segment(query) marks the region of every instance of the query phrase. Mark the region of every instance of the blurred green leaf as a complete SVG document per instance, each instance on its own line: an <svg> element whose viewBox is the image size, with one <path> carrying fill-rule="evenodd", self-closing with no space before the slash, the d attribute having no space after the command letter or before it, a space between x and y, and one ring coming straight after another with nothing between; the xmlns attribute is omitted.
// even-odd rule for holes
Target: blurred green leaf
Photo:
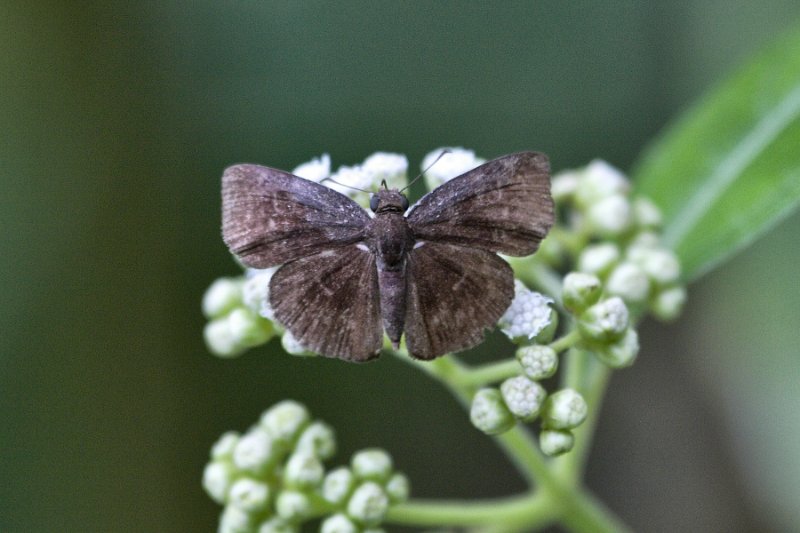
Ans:
<svg viewBox="0 0 800 533"><path fill-rule="evenodd" d="M643 155L633 174L638 191L649 196L663 209L665 217L665 242L676 250L683 263L685 279L692 280L707 272L789 214L800 198L800 27L750 62L681 117Z"/></svg>

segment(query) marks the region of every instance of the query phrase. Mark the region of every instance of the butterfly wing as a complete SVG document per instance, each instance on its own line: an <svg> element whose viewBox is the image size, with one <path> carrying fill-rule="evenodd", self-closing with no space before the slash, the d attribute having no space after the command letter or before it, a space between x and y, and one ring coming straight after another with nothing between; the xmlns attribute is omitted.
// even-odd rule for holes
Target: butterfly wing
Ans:
<svg viewBox="0 0 800 533"><path fill-rule="evenodd" d="M432 359L446 353L467 349L482 341L485 329L493 327L511 303L514 293L513 271L509 265L493 252L451 244L431 241L415 247L409 255L407 270L407 284L408 290L405 323L406 345L411 356L420 359Z"/></svg>
<svg viewBox="0 0 800 533"><path fill-rule="evenodd" d="M550 193L549 162L546 155L533 152L520 152L490 161L442 185L423 197L412 209L408 216L408 222L417 240L445 242L516 256L531 255L554 223L554 207Z"/></svg>
<svg viewBox="0 0 800 533"><path fill-rule="evenodd" d="M370 218L364 209L347 197L327 187L298 177L284 171L251 164L242 164L226 168L222 180L222 225L223 239L230 249L245 265L256 268L264 268L284 263L325 250L354 243L363 239L365 228Z"/></svg>
<svg viewBox="0 0 800 533"><path fill-rule="evenodd" d="M315 352L326 356L361 362L377 357L383 342L383 329L380 315L379 294L375 256L362 245L350 245L327 250L286 263L273 276L270 283L270 302L277 320L291 332L301 345Z"/></svg>

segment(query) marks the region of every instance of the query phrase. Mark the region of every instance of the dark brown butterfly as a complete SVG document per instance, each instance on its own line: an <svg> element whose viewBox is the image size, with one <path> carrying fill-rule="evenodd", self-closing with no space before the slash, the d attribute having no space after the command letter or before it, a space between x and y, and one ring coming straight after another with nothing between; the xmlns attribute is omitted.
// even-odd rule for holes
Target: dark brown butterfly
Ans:
<svg viewBox="0 0 800 533"><path fill-rule="evenodd" d="M277 320L286 327L303 346L322 355L360 362L376 358L382 346L384 329L396 348L404 332L409 355L427 360L479 344L486 328L493 327L509 306L514 294L513 270L497 253L521 257L534 253L554 222L547 156L539 153L523 152L491 160L427 193L404 217L409 202L399 190L381 189L371 197L372 217L353 200L325 186L276 169L245 163L227 168L222 179L222 236L233 254L249 267L260 268L282 265L270 280L269 299Z"/></svg>

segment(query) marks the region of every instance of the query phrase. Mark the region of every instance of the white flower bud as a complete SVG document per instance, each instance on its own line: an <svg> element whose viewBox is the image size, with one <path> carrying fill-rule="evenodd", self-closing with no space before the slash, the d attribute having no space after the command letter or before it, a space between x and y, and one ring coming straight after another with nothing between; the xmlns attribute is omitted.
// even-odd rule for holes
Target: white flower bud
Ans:
<svg viewBox="0 0 800 533"><path fill-rule="evenodd" d="M331 162L329 154L324 154L318 158L315 158L310 161L297 166L292 172L292 174L311 181L319 182L330 175Z"/></svg>
<svg viewBox="0 0 800 533"><path fill-rule="evenodd" d="M322 494L324 499L334 504L340 504L348 497L355 484L355 478L349 468L345 467L340 467L331 471L325 476L322 487Z"/></svg>
<svg viewBox="0 0 800 533"><path fill-rule="evenodd" d="M371 481L367 481L356 488L349 500L347 506L347 512L350 517L366 525L372 526L380 523L383 519L389 507L389 500L386 494L380 485Z"/></svg>
<svg viewBox="0 0 800 533"><path fill-rule="evenodd" d="M287 462L284 473L284 481L286 486L291 488L304 489L314 488L320 485L323 479L324 473L324 468L319 459L308 450L299 450L292 454Z"/></svg>
<svg viewBox="0 0 800 533"><path fill-rule="evenodd" d="M603 243L588 246L582 251L577 263L579 271L586 273L602 276L609 272L620 259L620 252L618 247L611 243Z"/></svg>
<svg viewBox="0 0 800 533"><path fill-rule="evenodd" d="M376 152L367 158L362 164L362 168L373 176L373 183L380 185L381 180L386 180L388 187L400 189L405 185L408 166L408 160L405 155L385 152Z"/></svg>
<svg viewBox="0 0 800 533"><path fill-rule="evenodd" d="M661 320L668 321L673 320L679 316L685 303L687 296L685 287L681 286L673 286L675 287L665 288L658 292L651 303L651 310L654 315Z"/></svg>
<svg viewBox="0 0 800 533"><path fill-rule="evenodd" d="M672 251L662 248L654 248L638 254L638 262L647 275L659 286L664 286L677 282L680 276L680 264L676 256Z"/></svg>
<svg viewBox="0 0 800 533"><path fill-rule="evenodd" d="M234 448L232 457L234 465L241 470L257 473L261 473L267 468L274 458L274 447L272 438L263 429L255 428L249 431L241 437Z"/></svg>
<svg viewBox="0 0 800 533"><path fill-rule="evenodd" d="M360 479L368 479L383 482L391 475L393 467L391 456L384 450L377 448L372 448L359 451L354 454L351 460L351 466L353 474Z"/></svg>
<svg viewBox="0 0 800 533"><path fill-rule="evenodd" d="M243 478L238 480L231 486L229 494L229 503L238 507L250 513L262 510L268 505L269 489L266 484L249 478Z"/></svg>
<svg viewBox="0 0 800 533"><path fill-rule="evenodd" d="M505 403L508 408L515 417L525 421L530 421L536 418L546 397L546 391L541 385L524 376L517 376L505 380L501 385L500 390Z"/></svg>
<svg viewBox="0 0 800 533"><path fill-rule="evenodd" d="M499 390L494 388L484 388L477 391L472 402L470 414L470 419L473 425L483 432L491 435L502 433L512 428L515 423L515 419L504 402L501 394Z"/></svg>
<svg viewBox="0 0 800 533"><path fill-rule="evenodd" d="M650 292L650 279L643 269L631 262L622 262L612 270L606 282L605 288L608 294L621 297L625 301L630 304L643 304L647 299Z"/></svg>
<svg viewBox="0 0 800 533"><path fill-rule="evenodd" d="M230 431L223 434L214 444L211 449L211 458L214 460L230 459L234 449L240 437L239 433L234 431Z"/></svg>
<svg viewBox="0 0 800 533"><path fill-rule="evenodd" d="M603 160L593 160L580 174L580 180L575 193L576 202L582 207L586 208L612 195L626 195L629 191L630 185L623 173Z"/></svg>
<svg viewBox="0 0 800 533"><path fill-rule="evenodd" d="M573 389L565 388L554 393L547 398L542 415L546 428L551 429L572 429L580 425L585 419L588 413L588 407L582 395Z"/></svg>
<svg viewBox="0 0 800 533"><path fill-rule="evenodd" d="M658 207L650 200L644 197L636 197L633 202L633 209L635 222L640 228L649 229L660 227L663 221L662 213Z"/></svg>
<svg viewBox="0 0 800 533"><path fill-rule="evenodd" d="M262 414L260 421L261 426L276 440L286 443L292 443L309 422L310 416L308 411L304 405L292 400L285 400L276 404Z"/></svg>
<svg viewBox="0 0 800 533"><path fill-rule="evenodd" d="M636 255L640 251L659 247L661 244L661 240L660 235L652 231L643 231L638 233L629 241L626 253L627 257L635 262L637 262Z"/></svg>
<svg viewBox="0 0 800 533"><path fill-rule="evenodd" d="M206 291L202 300L202 309L205 316L211 319L220 317L226 314L241 303L242 299L242 281L238 278L219 278L212 283Z"/></svg>
<svg viewBox="0 0 800 533"><path fill-rule="evenodd" d="M214 461L207 464L203 472L202 485L205 490L212 500L223 505L226 501L228 491L232 483L233 475L233 470L229 464L225 462L218 462Z"/></svg>
<svg viewBox="0 0 800 533"><path fill-rule="evenodd" d="M374 177L371 173L366 171L361 166L357 165L355 166L341 166L336 173L332 175L330 180L323 181L323 184L341 193L354 198L359 192L358 189L367 191L375 187L373 181Z"/></svg>
<svg viewBox="0 0 800 533"><path fill-rule="evenodd" d="M345 514L338 513L329 517L322 522L320 528L320 533L359 533L359 528Z"/></svg>
<svg viewBox="0 0 800 533"><path fill-rule="evenodd" d="M252 347L266 343L271 338L273 331L270 323L261 318L248 308L240 307L231 311L227 318L231 334L239 346Z"/></svg>
<svg viewBox="0 0 800 533"><path fill-rule="evenodd" d="M388 480L384 488L391 502L396 504L404 502L409 498L410 492L410 483L407 477L401 473L396 473Z"/></svg>
<svg viewBox="0 0 800 533"><path fill-rule="evenodd" d="M296 448L298 450L307 450L315 455L322 460L328 459L334 455L336 450L336 443L333 429L325 423L317 421L305 428L298 441Z"/></svg>
<svg viewBox="0 0 800 533"><path fill-rule="evenodd" d="M220 357L235 357L241 355L247 348L239 343L239 339L235 336L230 327L230 323L227 316L210 321L204 326L204 339L209 350L214 354Z"/></svg>
<svg viewBox="0 0 800 533"><path fill-rule="evenodd" d="M540 446L543 453L548 456L555 456L560 455L569 451L573 448L575 440L574 436L569 430L555 430L545 429L540 432L539 438Z"/></svg>
<svg viewBox="0 0 800 533"><path fill-rule="evenodd" d="M602 285L598 277L594 275L581 272L570 272L563 279L562 299L565 307L573 312L581 312L598 301L602 292Z"/></svg>
<svg viewBox="0 0 800 533"><path fill-rule="evenodd" d="M532 345L519 348L516 353L516 357L522 368L525 375L532 380L540 380L548 378L554 375L557 369L558 363L558 358L556 353L551 347L540 345Z"/></svg>
<svg viewBox="0 0 800 533"><path fill-rule="evenodd" d="M299 531L297 527L289 522L280 517L272 517L261 524L258 530L258 533L296 533Z"/></svg>
<svg viewBox="0 0 800 533"><path fill-rule="evenodd" d="M551 180L551 194L554 200L558 203L568 200L575 194L579 186L581 173L577 171L563 171L553 176Z"/></svg>
<svg viewBox="0 0 800 533"><path fill-rule="evenodd" d="M283 490L276 498L275 506L278 516L288 521L298 521L308 517L312 509L311 503L308 498L304 493L292 490Z"/></svg>
<svg viewBox="0 0 800 533"><path fill-rule="evenodd" d="M252 516L246 511L234 505L227 505L224 509L221 515L219 524L218 533L249 533L252 528Z"/></svg>
<svg viewBox="0 0 800 533"><path fill-rule="evenodd" d="M458 147L452 147L448 148L439 148L430 152L424 157L420 168L425 172L425 181L430 191L444 183L476 167L485 162L485 160L477 157L473 151ZM444 155L434 164L434 161L446 150L450 151Z"/></svg>
<svg viewBox="0 0 800 533"><path fill-rule="evenodd" d="M634 329L628 328L624 336L619 340L611 344L598 347L594 352L600 360L609 367L617 369L627 367L633 364L638 354L639 349L638 334Z"/></svg>
<svg viewBox="0 0 800 533"><path fill-rule="evenodd" d="M591 228L599 234L606 237L615 237L621 235L631 227L632 221L632 208L627 198L622 195L613 195L602 199L593 204L588 208L586 220L590 228Z"/></svg>
<svg viewBox="0 0 800 533"><path fill-rule="evenodd" d="M272 277L277 270L277 267L263 269L247 269L247 278L242 288L242 299L244 304L260 316L269 320L274 320L274 313L269 302L269 284Z"/></svg>
<svg viewBox="0 0 800 533"><path fill-rule="evenodd" d="M628 308L620 297L613 297L602 301L590 307L581 315L578 323L579 329L584 337L589 340L604 342L612 342L621 338L627 328L629 320Z"/></svg>
<svg viewBox="0 0 800 533"><path fill-rule="evenodd" d="M556 313L548 306L553 300L533 291L528 290L520 281L515 280L515 295L510 306L498 322L501 329L511 340L517 342L521 341L526 342L533 339L549 326L554 319Z"/></svg>

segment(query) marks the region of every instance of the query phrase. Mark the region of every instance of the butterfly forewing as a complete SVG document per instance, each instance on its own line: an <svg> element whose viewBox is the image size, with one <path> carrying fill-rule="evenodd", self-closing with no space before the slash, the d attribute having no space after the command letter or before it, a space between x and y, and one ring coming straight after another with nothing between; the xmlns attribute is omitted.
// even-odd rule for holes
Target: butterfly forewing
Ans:
<svg viewBox="0 0 800 533"><path fill-rule="evenodd" d="M408 221L416 239L458 244L469 247L518 256L533 254L554 222L554 206L550 195L549 162L543 153L521 152L490 161L440 186L422 198L412 209L408 216Z"/></svg>
<svg viewBox="0 0 800 533"><path fill-rule="evenodd" d="M323 251L285 264L272 277L270 285L270 302L278 321L289 329L302 346L326 356L361 362L377 356L383 341L383 331L380 314L377 274L374 255L361 246L351 245Z"/></svg>
<svg viewBox="0 0 800 533"><path fill-rule="evenodd" d="M345 196L323 185L303 179L283 171L257 165L243 164L230 167L224 172L222 180L222 219L223 239L230 249L247 266L261 268L277 265L324 250L354 243L363 239L365 228L371 219L360 206Z"/></svg>
<svg viewBox="0 0 800 533"><path fill-rule="evenodd" d="M484 338L484 329L493 327L511 303L514 292L513 272L509 265L494 253L488 251L439 242L421 242L409 255L407 273L408 296L405 324L407 349L414 358L431 359L446 353L464 350L477 344Z"/></svg>

